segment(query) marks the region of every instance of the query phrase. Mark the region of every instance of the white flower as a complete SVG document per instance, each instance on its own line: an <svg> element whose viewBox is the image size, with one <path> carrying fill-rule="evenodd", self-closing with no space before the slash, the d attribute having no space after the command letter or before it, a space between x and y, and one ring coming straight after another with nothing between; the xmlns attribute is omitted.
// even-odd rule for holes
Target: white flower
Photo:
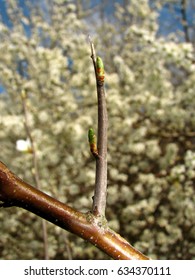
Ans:
<svg viewBox="0 0 195 280"><path fill-rule="evenodd" d="M32 151L32 147L31 143L29 139L23 140L24 139L20 139L16 141L16 148L17 150L22 152L31 153Z"/></svg>
<svg viewBox="0 0 195 280"><path fill-rule="evenodd" d="M140 142L141 143L136 143L132 145L132 149L135 154L140 154L144 153L145 149L145 144Z"/></svg>

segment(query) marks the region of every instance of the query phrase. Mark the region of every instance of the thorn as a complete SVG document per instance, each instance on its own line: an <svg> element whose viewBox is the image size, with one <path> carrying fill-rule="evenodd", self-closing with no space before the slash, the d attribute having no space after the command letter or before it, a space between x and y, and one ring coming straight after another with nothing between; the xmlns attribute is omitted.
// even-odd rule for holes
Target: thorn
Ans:
<svg viewBox="0 0 195 280"><path fill-rule="evenodd" d="M94 45L92 40L89 34L88 33L88 38L91 49L91 57L93 61L96 61L96 55Z"/></svg>

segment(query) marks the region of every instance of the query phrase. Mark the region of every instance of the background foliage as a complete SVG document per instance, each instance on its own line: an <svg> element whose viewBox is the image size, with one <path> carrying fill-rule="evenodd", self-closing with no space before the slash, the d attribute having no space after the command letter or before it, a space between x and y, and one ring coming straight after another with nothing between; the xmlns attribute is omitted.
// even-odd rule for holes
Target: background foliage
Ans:
<svg viewBox="0 0 195 280"><path fill-rule="evenodd" d="M26 1L25 9L20 8L16 0L12 0L7 7L10 25L0 22L0 81L3 87L4 93L0 94L0 126L1 160L20 177L33 184L32 155L20 153L16 148L16 140L26 139L20 92L25 89L28 95L28 109L32 134L35 140L39 163L42 190L62 201L82 211L91 210L95 172L95 164L88 147L87 132L89 127L96 127L96 100L94 75L87 38L88 33L92 34L96 49L105 61L106 75L106 86L109 121L108 174L108 194L107 217L111 227L118 232L144 253L155 259L195 259L195 153L194 149L195 137L195 94L195 77L193 33L190 41L186 41L183 30L163 34L159 19L162 9L167 5L171 9L181 1L157 1L137 0L125 1L115 6L115 14L108 18L103 4L90 8L87 1L65 1L59 0L49 1ZM40 259L44 258L41 225L41 219L19 208L12 208L0 210L0 259ZM94 247L79 238L48 223L49 254L51 259L107 259L108 257Z"/></svg>

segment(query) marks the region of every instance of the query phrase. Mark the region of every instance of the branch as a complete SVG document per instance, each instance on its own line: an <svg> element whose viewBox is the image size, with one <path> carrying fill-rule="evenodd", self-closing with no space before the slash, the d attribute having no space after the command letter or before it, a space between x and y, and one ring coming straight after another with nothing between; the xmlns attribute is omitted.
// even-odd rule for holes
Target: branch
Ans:
<svg viewBox="0 0 195 280"><path fill-rule="evenodd" d="M184 31L185 40L186 42L190 42L189 32L188 28L187 15L187 0L181 0L181 10L182 20L182 24Z"/></svg>
<svg viewBox="0 0 195 280"><path fill-rule="evenodd" d="M31 150L33 157L33 166L34 168L33 175L35 183L38 189L41 189L40 178L38 164L37 155L33 137L31 131L31 129L29 125L28 112L27 105L26 100L27 102L27 96L25 91L22 91L21 94L22 100L22 104L24 115L24 124L26 132L31 144ZM44 244L44 255L46 260L50 259L49 258L48 247L48 241L47 228L46 221L42 219L43 242Z"/></svg>
<svg viewBox="0 0 195 280"><path fill-rule="evenodd" d="M95 187L95 191L93 201L93 206L92 211L94 215L101 216L105 216L106 201L107 187L107 129L108 123L106 103L104 84L104 68L103 63L100 57L96 58L95 49L92 41L89 36L89 40L91 48L91 57L93 62L96 80L97 93L98 105L98 141L97 146L98 156L96 156L96 172Z"/></svg>
<svg viewBox="0 0 195 280"><path fill-rule="evenodd" d="M93 244L114 259L129 260L145 260L149 259L133 247L124 239L119 235L113 231L107 226L107 223L103 218L100 224L100 219L91 213L82 213L64 204L33 187L19 178L13 173L0 161L0 200L3 202L0 207L17 206L27 210L66 230L67 230L88 241Z"/></svg>

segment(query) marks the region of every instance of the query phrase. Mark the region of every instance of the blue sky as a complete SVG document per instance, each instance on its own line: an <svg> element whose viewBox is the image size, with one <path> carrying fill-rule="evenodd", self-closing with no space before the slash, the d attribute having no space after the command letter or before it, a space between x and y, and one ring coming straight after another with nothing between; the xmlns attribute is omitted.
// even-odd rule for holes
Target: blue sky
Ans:
<svg viewBox="0 0 195 280"><path fill-rule="evenodd" d="M164 34L167 35L168 33L175 32L176 29L183 29L179 20L180 12L180 5L176 4L175 4L174 8L175 16L172 15L174 14L170 11L169 6L169 5L165 4L159 16L159 32ZM0 14L4 23L6 23L8 26L12 24L10 24L9 19L6 12L6 0L0 0ZM114 5L117 3L121 3L123 1L121 0L117 0L113 1L109 1L106 5L106 12L108 15L113 13L114 9ZM24 13L27 15L29 11L25 4L25 0L18 0L20 6L23 7ZM91 3L92 8L93 7L97 5L102 1L100 0L95 0L91 1ZM192 21L192 12L191 14L188 10L188 15L189 21ZM40 3L45 1L43 0L39 0L41 1L35 0L31 0L31 2L36 2ZM177 2L180 4L180 1Z"/></svg>
<svg viewBox="0 0 195 280"><path fill-rule="evenodd" d="M9 20L6 12L5 0L0 0L0 13L2 20L4 23L8 24Z"/></svg>

